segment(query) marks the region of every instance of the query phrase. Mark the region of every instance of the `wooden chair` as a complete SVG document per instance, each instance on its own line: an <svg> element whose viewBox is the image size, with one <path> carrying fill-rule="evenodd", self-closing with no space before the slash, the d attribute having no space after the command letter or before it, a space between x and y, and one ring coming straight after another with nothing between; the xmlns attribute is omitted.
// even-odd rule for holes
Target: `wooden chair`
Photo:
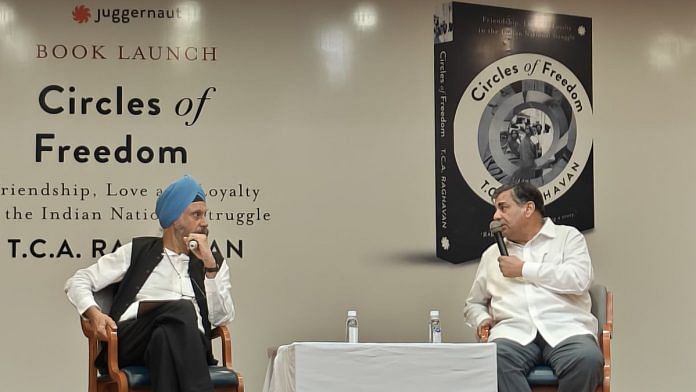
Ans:
<svg viewBox="0 0 696 392"><path fill-rule="evenodd" d="M87 338L89 351L88 360L88 392L113 392L150 391L151 382L148 368L141 366L131 366L119 369L118 362L118 339L116 331L107 328L108 337L107 341L108 351L106 373L100 374L94 363L100 349L100 343L88 320L81 319L81 325L83 333ZM244 392L243 377L232 369L232 348L229 330L224 326L218 326L212 332L213 339L219 338L221 342L222 360L222 366L210 366L209 368L214 387L216 392ZM110 308L113 291L111 287L95 294L95 299L104 312Z"/></svg>
<svg viewBox="0 0 696 392"><path fill-rule="evenodd" d="M613 330L613 293L607 290L605 286L599 285L593 285L590 290L590 294L592 301L592 312L598 320L598 337L599 345L604 357L603 378L602 384L598 386L596 392L610 392L611 368L611 346L610 346ZM545 365L538 365L531 370L527 377L527 381L535 392L552 392L557 391L558 379L551 368ZM489 335L489 329L485 329L479 339L483 342L487 342Z"/></svg>

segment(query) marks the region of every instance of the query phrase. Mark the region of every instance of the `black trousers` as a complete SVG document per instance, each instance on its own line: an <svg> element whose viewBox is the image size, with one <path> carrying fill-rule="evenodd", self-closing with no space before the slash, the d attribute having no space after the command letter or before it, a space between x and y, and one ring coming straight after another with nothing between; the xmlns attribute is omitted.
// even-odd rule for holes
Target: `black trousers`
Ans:
<svg viewBox="0 0 696 392"><path fill-rule="evenodd" d="M198 329L196 312L192 302L187 300L180 300L163 304L138 317L139 318L118 323L119 355L119 365L123 367L133 365L143 365L149 368L151 376L153 392L214 392L208 369L208 340Z"/></svg>

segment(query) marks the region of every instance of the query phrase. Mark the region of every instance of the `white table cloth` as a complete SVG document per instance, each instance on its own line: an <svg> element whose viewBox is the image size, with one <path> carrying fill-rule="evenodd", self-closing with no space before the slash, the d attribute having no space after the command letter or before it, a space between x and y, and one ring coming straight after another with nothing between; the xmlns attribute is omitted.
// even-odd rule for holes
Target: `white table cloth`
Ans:
<svg viewBox="0 0 696 392"><path fill-rule="evenodd" d="M495 344L467 343L458 344L402 343L336 343L309 342L297 343L279 347L275 356L269 363L263 392L402 392L476 392L497 391L496 358Z"/></svg>

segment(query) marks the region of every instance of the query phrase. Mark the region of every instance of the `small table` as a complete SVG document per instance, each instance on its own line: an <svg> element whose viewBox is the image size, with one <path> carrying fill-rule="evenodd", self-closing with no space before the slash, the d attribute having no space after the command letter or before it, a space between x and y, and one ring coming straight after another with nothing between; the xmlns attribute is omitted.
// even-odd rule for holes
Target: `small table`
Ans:
<svg viewBox="0 0 696 392"><path fill-rule="evenodd" d="M306 342L280 346L269 361L263 392L419 392L435 391L440 392L497 392L496 347L494 343L444 343L440 344L422 343L346 343Z"/></svg>

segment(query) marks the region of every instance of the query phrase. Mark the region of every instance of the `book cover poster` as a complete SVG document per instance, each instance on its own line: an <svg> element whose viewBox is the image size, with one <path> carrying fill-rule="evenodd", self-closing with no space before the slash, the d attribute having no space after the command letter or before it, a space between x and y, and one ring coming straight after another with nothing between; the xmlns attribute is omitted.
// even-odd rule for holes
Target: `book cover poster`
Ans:
<svg viewBox="0 0 696 392"><path fill-rule="evenodd" d="M455 263L477 259L493 241L488 228L494 212L491 196L495 189L504 184L530 182L539 188L543 194L548 216L558 224L571 225L583 231L594 227L592 91L592 22L591 18L453 2L438 7L434 16L434 82L437 257Z"/></svg>

